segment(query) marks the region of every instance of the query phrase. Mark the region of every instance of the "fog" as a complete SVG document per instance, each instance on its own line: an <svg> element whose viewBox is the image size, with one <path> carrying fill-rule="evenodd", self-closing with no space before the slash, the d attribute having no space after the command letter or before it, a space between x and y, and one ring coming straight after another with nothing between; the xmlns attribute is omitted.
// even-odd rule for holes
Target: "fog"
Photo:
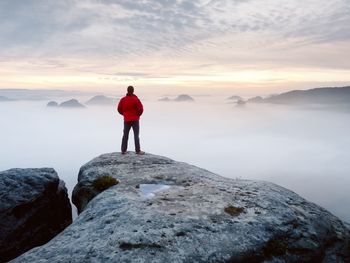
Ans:
<svg viewBox="0 0 350 263"><path fill-rule="evenodd" d="M194 103L182 102L157 102L158 96L141 97L145 110L140 123L141 127L140 136L142 149L149 153L161 155L177 160L193 164L226 177L270 181L292 190L307 199L324 207L342 219L350 222L350 193L348 189L350 185L350 164L349 160L350 146L350 112L324 109L319 107L315 108L305 108L276 105L249 104L239 107L229 103L224 96L197 96ZM66 183L70 193L77 181L77 177L80 166L102 153L120 151L123 120L113 106L97 106L80 109L46 108L47 101L15 101L0 103L0 121L1 125L0 138L0 171L17 167L53 167ZM130 133L129 150L134 151L133 139Z"/></svg>

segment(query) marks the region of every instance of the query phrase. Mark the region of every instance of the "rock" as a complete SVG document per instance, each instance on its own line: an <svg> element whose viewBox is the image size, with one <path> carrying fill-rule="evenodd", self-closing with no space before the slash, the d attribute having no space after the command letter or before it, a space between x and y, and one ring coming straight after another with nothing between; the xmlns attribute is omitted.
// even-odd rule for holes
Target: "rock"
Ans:
<svg viewBox="0 0 350 263"><path fill-rule="evenodd" d="M164 102L172 101L167 97L163 97L158 100L159 101L166 101Z"/></svg>
<svg viewBox="0 0 350 263"><path fill-rule="evenodd" d="M72 222L71 207L64 183L60 181L54 169L48 168L42 168L40 169L13 169L1 172L0 173L0 262L5 262L15 257L36 246L42 245L46 243Z"/></svg>
<svg viewBox="0 0 350 263"><path fill-rule="evenodd" d="M51 101L47 103L47 107L57 107L58 105L59 104L55 101Z"/></svg>
<svg viewBox="0 0 350 263"><path fill-rule="evenodd" d="M60 107L78 108L85 108L85 106L81 104L78 100L74 99L72 99L61 103L59 106Z"/></svg>
<svg viewBox="0 0 350 263"><path fill-rule="evenodd" d="M237 99L236 105L238 106L242 106L246 104L246 101L245 101L241 99L239 99L238 101Z"/></svg>
<svg viewBox="0 0 350 263"><path fill-rule="evenodd" d="M178 102L193 101L195 100L190 96L185 94L181 94L183 95L178 95L176 98L172 99L171 99L168 97L163 97L158 100L159 101L166 102L170 102L174 101Z"/></svg>
<svg viewBox="0 0 350 263"><path fill-rule="evenodd" d="M274 94L270 96L264 98L260 97L255 97L248 100L248 102L259 103L285 104L288 105L313 105L342 106L348 107L350 100L350 86L345 86L343 87L332 87L316 88L305 90L293 90L279 94Z"/></svg>
<svg viewBox="0 0 350 263"><path fill-rule="evenodd" d="M264 99L262 97L258 96L251 98L246 101L249 103L263 103L264 101Z"/></svg>
<svg viewBox="0 0 350 263"><path fill-rule="evenodd" d="M13 101L13 99L7 98L9 97L1 96L0 97L0 102L11 101Z"/></svg>
<svg viewBox="0 0 350 263"><path fill-rule="evenodd" d="M279 94L270 96L264 99L264 102L268 103L283 104L290 104L295 105L302 104L306 105L306 104L329 105L349 105L350 101L350 86L343 87L335 87L317 88L305 90L294 90Z"/></svg>
<svg viewBox="0 0 350 263"><path fill-rule="evenodd" d="M115 98L107 97L103 95L98 95L93 97L85 103L88 105L116 105L117 101L117 99Z"/></svg>
<svg viewBox="0 0 350 263"><path fill-rule="evenodd" d="M232 96L226 99L236 101L243 100L242 97L235 95Z"/></svg>
<svg viewBox="0 0 350 263"><path fill-rule="evenodd" d="M343 222L322 208L307 201L293 192L274 184L260 181L234 180L222 177L200 168L163 157L148 154L142 155L112 153L99 156L81 167L72 199L81 213L74 223L46 245L33 249L12 262L350 262L349 230ZM102 176L112 176L120 182L100 193L93 186L92 181Z"/></svg>
<svg viewBox="0 0 350 263"><path fill-rule="evenodd" d="M194 100L191 96L184 94L178 96L173 100L176 101L194 101Z"/></svg>

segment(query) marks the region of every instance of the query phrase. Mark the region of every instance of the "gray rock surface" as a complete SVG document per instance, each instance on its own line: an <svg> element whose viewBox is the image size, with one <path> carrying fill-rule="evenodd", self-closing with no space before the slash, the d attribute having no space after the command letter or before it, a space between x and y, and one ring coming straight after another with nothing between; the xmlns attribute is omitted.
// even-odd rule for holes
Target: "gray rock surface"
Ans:
<svg viewBox="0 0 350 263"><path fill-rule="evenodd" d="M81 167L77 185L74 190L73 200L81 212L75 222L58 236L42 247L35 248L12 262L349 262L349 229L337 218L322 208L306 200L289 190L268 182L226 179L200 168L163 157L148 154L141 156L133 154L122 155L118 153L103 154ZM94 179L108 174L119 180L119 184L112 187L99 194L92 186ZM162 189L150 195L142 192L142 188L149 184L159 184Z"/></svg>
<svg viewBox="0 0 350 263"><path fill-rule="evenodd" d="M71 207L64 183L60 181L54 169L48 168L43 168L39 169L13 169L0 172L0 262L5 262L36 246L44 244L70 224L72 220Z"/></svg>

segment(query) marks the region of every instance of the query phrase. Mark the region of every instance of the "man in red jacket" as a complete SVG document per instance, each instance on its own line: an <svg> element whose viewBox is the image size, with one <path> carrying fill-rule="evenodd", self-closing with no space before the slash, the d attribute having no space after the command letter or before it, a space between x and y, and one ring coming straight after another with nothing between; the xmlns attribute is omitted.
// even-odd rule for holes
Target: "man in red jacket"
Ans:
<svg viewBox="0 0 350 263"><path fill-rule="evenodd" d="M134 87L130 85L127 89L127 95L121 99L118 105L118 112L124 116L124 126L122 142L121 149L122 154L126 154L128 143L129 132L131 128L133 129L135 146L135 150L137 154L145 154L140 148L139 135L139 119L143 112L143 106L141 102L135 94L134 96Z"/></svg>

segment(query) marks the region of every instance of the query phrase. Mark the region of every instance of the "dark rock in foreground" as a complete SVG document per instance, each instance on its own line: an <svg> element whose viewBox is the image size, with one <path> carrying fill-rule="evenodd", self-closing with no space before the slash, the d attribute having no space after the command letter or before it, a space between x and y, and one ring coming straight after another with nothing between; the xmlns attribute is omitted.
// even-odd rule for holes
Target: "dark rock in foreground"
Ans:
<svg viewBox="0 0 350 263"><path fill-rule="evenodd" d="M71 208L66 189L63 182L59 180L56 171L50 168L43 168L41 169L13 169L1 172L0 173L0 262L5 262L15 257L36 246L43 245L64 229L72 222Z"/></svg>
<svg viewBox="0 0 350 263"><path fill-rule="evenodd" d="M58 105L59 104L55 101L51 101L47 103L47 107L57 107Z"/></svg>
<svg viewBox="0 0 350 263"><path fill-rule="evenodd" d="M117 99L115 98L107 97L103 95L98 95L93 97L85 103L88 105L116 105L117 101Z"/></svg>
<svg viewBox="0 0 350 263"><path fill-rule="evenodd" d="M61 234L44 246L35 248L12 262L350 262L349 231L343 222L322 208L307 201L291 191L271 183L258 181L236 180L224 178L200 168L161 157L148 154L141 156L132 154L122 155L118 153L103 154L81 167L77 185L74 190L73 201L81 212L76 221ZM120 183L99 194L93 185L94 180L102 176L111 176L117 179Z"/></svg>
<svg viewBox="0 0 350 263"><path fill-rule="evenodd" d="M59 106L60 107L76 108L85 108L85 106L79 102L79 101L75 99L72 99L61 103Z"/></svg>

